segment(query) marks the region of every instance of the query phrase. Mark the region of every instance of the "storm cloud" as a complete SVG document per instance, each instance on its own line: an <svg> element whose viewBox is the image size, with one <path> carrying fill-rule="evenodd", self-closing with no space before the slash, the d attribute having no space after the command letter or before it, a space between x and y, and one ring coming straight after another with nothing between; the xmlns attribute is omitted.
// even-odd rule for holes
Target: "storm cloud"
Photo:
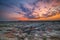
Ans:
<svg viewBox="0 0 60 40"><path fill-rule="evenodd" d="M0 20L18 20L15 18L20 18L24 17L30 19L41 17L47 17L55 15L56 14L55 13L60 11L60 7L59 3L60 5L60 0L0 0ZM52 14L53 12L54 14ZM56 8L56 9L55 10L55 8Z"/></svg>

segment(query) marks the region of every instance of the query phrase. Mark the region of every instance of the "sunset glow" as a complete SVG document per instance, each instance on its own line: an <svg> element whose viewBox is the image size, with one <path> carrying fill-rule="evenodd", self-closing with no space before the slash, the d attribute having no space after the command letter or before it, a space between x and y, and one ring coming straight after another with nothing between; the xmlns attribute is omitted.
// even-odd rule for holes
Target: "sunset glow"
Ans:
<svg viewBox="0 0 60 40"><path fill-rule="evenodd" d="M15 21L15 20L19 21L18 20L24 21L35 20L60 20L60 0L8 0L10 1L6 0L7 1L3 0L0 0L0 16L1 14L0 19L1 20L5 21L3 20L10 20L8 21L12 20Z"/></svg>

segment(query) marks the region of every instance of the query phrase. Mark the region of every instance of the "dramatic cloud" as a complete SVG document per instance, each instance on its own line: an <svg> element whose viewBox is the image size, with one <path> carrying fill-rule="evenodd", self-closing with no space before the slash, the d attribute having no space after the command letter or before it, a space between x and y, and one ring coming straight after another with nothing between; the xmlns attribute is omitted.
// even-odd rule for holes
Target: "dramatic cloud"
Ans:
<svg viewBox="0 0 60 40"><path fill-rule="evenodd" d="M58 19L56 15L59 14L60 14L60 0L0 0L0 20L46 20L44 19L49 20L47 19L51 20L52 18L55 20L60 20L59 16L60 17L59 15ZM54 16L55 17L53 17L53 16Z"/></svg>

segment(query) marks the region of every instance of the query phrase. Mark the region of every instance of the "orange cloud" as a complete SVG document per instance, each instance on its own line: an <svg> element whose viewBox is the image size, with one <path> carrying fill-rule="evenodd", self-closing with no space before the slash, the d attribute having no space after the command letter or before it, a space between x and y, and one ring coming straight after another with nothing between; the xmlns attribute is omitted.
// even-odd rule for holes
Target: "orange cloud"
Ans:
<svg viewBox="0 0 60 40"><path fill-rule="evenodd" d="M23 21L26 21L33 20L31 21L38 20L42 21L40 20L45 21L51 21L56 20L60 20L60 14L56 14L55 16L44 18L34 18L30 19L25 17L19 18L16 19Z"/></svg>
<svg viewBox="0 0 60 40"><path fill-rule="evenodd" d="M58 14L56 15L51 17L50 16L48 20L60 20L60 14Z"/></svg>
<svg viewBox="0 0 60 40"><path fill-rule="evenodd" d="M60 3L60 2L55 2L58 0L53 0L53 2L49 4L47 3L39 2L35 5L37 6L38 6L38 7L34 9L31 15L32 15L36 18L33 18L29 19L28 17L24 17L24 14L22 12L23 16L22 14L21 17L17 17L17 20L23 20L21 21L32 20L60 20L60 13L56 13L60 11L60 5L59 7ZM25 7L29 8L30 11L33 7L30 6L32 5L27 4L23 6L25 6ZM48 17L49 15L50 17ZM58 10L57 11L57 9L58 9ZM46 15L43 15L44 14ZM56 15L55 16L55 14L56 14ZM51 15L52 15L53 16L51 16Z"/></svg>
<svg viewBox="0 0 60 40"><path fill-rule="evenodd" d="M46 21L50 20L48 21L55 20L60 20L60 14L55 14L57 15L45 18L36 18L31 20L45 20L43 21L48 20Z"/></svg>

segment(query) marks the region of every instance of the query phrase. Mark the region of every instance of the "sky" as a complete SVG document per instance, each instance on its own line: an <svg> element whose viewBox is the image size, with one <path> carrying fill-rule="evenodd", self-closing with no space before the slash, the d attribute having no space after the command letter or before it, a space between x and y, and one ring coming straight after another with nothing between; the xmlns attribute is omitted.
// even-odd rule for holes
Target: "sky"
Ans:
<svg viewBox="0 0 60 40"><path fill-rule="evenodd" d="M44 20L42 21L47 20L47 21L50 20L48 21L55 20L60 20L60 0L0 0L0 21L19 21L17 20L25 21L34 20L32 21L37 20Z"/></svg>

